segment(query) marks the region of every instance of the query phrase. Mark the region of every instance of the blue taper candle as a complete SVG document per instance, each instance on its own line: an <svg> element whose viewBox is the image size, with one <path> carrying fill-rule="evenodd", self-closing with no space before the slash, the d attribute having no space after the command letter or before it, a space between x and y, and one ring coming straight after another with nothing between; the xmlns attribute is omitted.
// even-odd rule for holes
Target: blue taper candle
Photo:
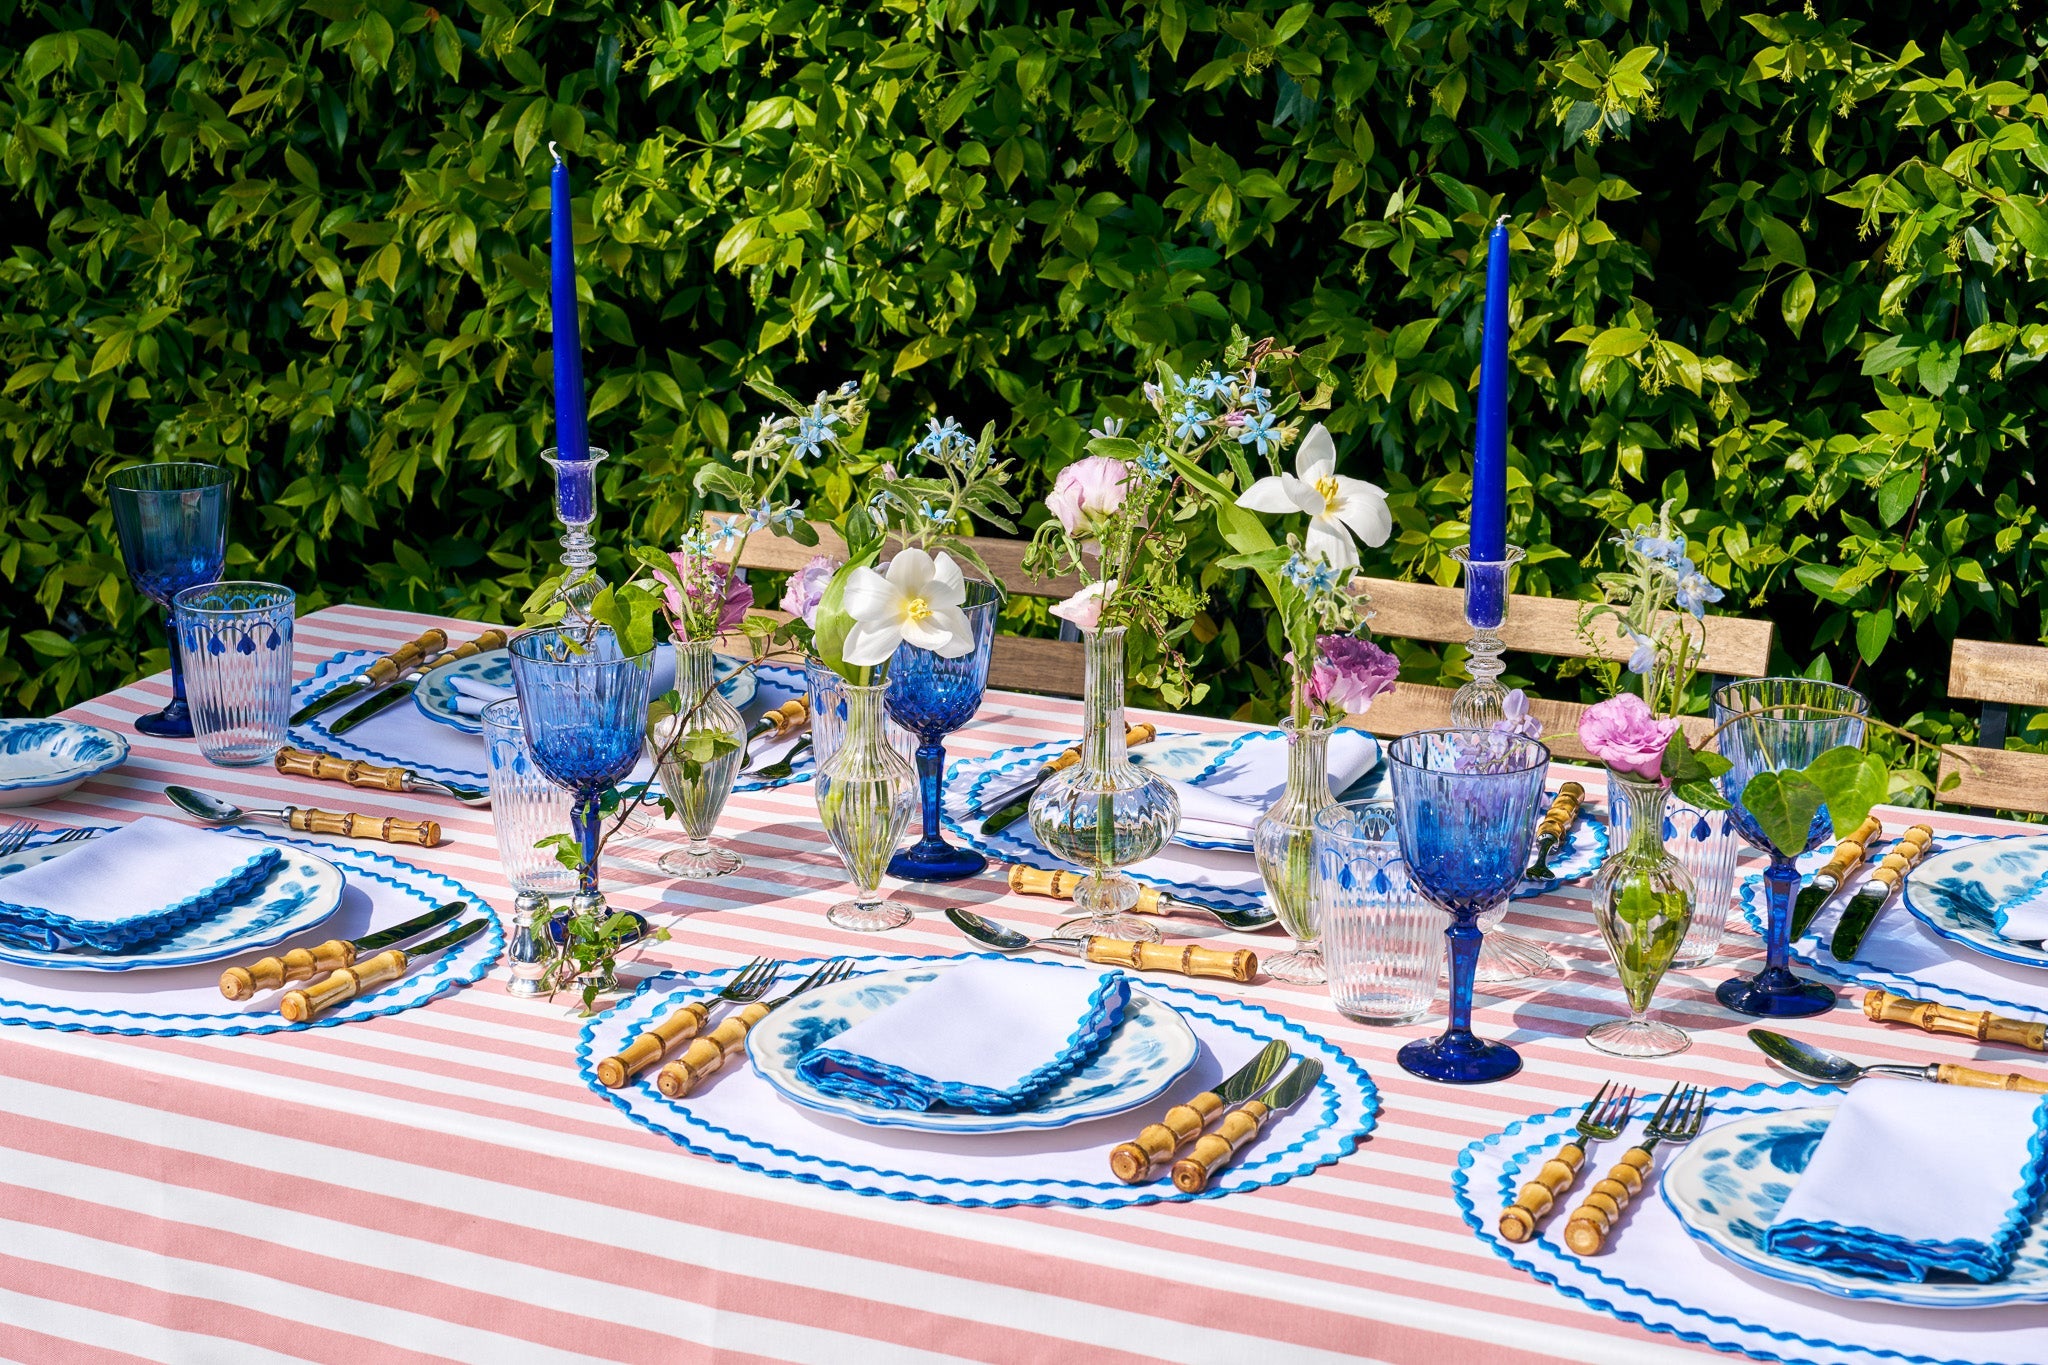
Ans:
<svg viewBox="0 0 2048 1365"><path fill-rule="evenodd" d="M556 455L559 460L579 462L589 458L579 329L570 184L567 167L553 143L549 147L554 163L551 176L551 297L553 324L552 347L556 413Z"/></svg>
<svg viewBox="0 0 2048 1365"><path fill-rule="evenodd" d="M1505 557L1507 520L1507 413L1509 309L1509 236L1504 215L1489 232L1470 530L1471 558L1494 563Z"/></svg>

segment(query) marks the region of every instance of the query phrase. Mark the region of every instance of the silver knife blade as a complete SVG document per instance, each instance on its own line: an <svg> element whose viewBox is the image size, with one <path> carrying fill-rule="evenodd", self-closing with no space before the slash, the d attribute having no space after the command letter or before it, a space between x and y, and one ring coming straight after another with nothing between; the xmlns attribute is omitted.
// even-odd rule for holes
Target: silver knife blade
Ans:
<svg viewBox="0 0 2048 1365"><path fill-rule="evenodd" d="M974 814L984 819L991 819L1020 801L1026 801L1053 773L1051 766L1047 765L1040 769L1036 775L1027 781L980 805Z"/></svg>
<svg viewBox="0 0 2048 1365"><path fill-rule="evenodd" d="M1240 1104L1265 1087L1286 1063L1291 1054L1287 1044L1273 1039L1253 1059L1218 1085L1214 1090L1227 1106Z"/></svg>
<svg viewBox="0 0 2048 1365"><path fill-rule="evenodd" d="M410 697L418 686L419 678L407 678L382 689L344 714L327 728L330 733L339 735L373 718Z"/></svg>
<svg viewBox="0 0 2048 1365"><path fill-rule="evenodd" d="M1323 1070L1321 1063L1313 1060L1303 1060L1262 1101L1269 1110L1278 1112L1290 1108L1310 1092L1320 1080Z"/></svg>
<svg viewBox="0 0 2048 1365"><path fill-rule="evenodd" d="M403 949L409 962L458 945L480 933L486 926L487 920L480 918L468 922L429 942L410 949Z"/></svg>
<svg viewBox="0 0 2048 1365"><path fill-rule="evenodd" d="M444 904L435 909L386 929L354 941L354 945L359 954L372 953L394 945L425 931L435 928L459 915L467 905L458 901Z"/></svg>

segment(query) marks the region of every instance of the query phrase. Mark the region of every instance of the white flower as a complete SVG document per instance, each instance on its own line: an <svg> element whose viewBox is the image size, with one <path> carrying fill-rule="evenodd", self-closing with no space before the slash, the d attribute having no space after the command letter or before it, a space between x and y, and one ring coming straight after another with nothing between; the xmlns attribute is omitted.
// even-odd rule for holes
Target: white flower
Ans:
<svg viewBox="0 0 2048 1365"><path fill-rule="evenodd" d="M1311 429L1298 448L1295 475L1282 474L1259 479L1238 498L1237 505L1252 511L1281 514L1299 512L1310 516L1304 549L1335 567L1349 567L1359 563L1355 539L1377 547L1387 541L1393 527L1385 492L1376 485L1335 474L1335 444L1320 422Z"/></svg>
<svg viewBox="0 0 2048 1365"><path fill-rule="evenodd" d="M958 565L943 550L935 558L919 548L910 547L900 550L889 564L886 575L864 565L853 570L844 586L842 602L855 624L845 638L842 653L847 664L863 668L888 662L900 643L908 643L948 659L964 655L974 647L972 629L961 608L965 598L964 578Z"/></svg>

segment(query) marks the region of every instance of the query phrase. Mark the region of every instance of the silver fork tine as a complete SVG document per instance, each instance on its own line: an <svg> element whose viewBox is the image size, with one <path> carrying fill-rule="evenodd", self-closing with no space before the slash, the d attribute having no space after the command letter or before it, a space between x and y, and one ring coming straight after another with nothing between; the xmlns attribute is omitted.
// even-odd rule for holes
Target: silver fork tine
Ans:
<svg viewBox="0 0 2048 1365"><path fill-rule="evenodd" d="M0 831L0 856L10 855L20 850L36 833L37 827L32 821L16 820Z"/></svg>
<svg viewBox="0 0 2048 1365"><path fill-rule="evenodd" d="M778 960L763 956L758 956L745 966L725 990L720 992L720 997L737 1002L750 1001L759 997L772 982L781 964Z"/></svg>

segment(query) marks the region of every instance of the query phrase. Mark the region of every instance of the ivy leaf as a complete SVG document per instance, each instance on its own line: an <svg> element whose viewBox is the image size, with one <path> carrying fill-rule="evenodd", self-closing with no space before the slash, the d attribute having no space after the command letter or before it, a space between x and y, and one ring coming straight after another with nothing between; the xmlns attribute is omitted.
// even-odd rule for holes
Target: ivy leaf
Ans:
<svg viewBox="0 0 2048 1365"><path fill-rule="evenodd" d="M1861 825L1872 806L1884 800L1889 786L1889 767L1881 757L1852 746L1838 746L1819 755L1802 771L1824 797L1832 827L1839 838Z"/></svg>
<svg viewBox="0 0 2048 1365"><path fill-rule="evenodd" d="M1787 770L1779 772L1762 772L1751 777L1740 796L1741 804L1776 851L1787 857L1796 856L1806 849L1813 821L1825 802L1823 791L1800 770Z"/></svg>
<svg viewBox="0 0 2048 1365"><path fill-rule="evenodd" d="M1704 811L1725 810L1731 805L1714 782L1702 780L1674 783L1672 792L1677 799Z"/></svg>

